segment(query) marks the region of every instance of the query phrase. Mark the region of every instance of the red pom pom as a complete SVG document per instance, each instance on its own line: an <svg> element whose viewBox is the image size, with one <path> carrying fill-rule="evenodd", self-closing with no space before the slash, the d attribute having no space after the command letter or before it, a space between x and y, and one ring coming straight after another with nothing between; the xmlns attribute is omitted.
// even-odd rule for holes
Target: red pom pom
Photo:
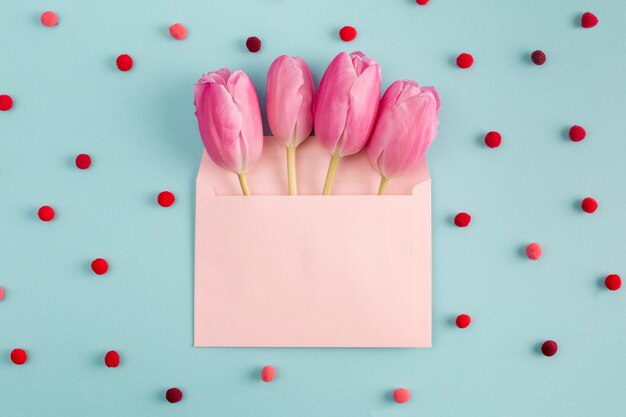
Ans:
<svg viewBox="0 0 626 417"><path fill-rule="evenodd" d="M7 111L11 109L13 105L13 100L11 96L5 94L1 94L3 95L0 95L0 111Z"/></svg>
<svg viewBox="0 0 626 417"><path fill-rule="evenodd" d="M251 36L253 37L249 37L246 41L246 46L249 51L253 53L254 53L258 52L261 48L262 43L260 39L255 36Z"/></svg>
<svg viewBox="0 0 626 417"><path fill-rule="evenodd" d="M42 221L47 222L48 222L54 219L55 215L55 213L54 209L50 206L43 206L39 208L38 212L38 216Z"/></svg>
<svg viewBox="0 0 626 417"><path fill-rule="evenodd" d="M187 30L185 26L180 23L176 23L170 26L169 27L169 32L172 37L173 38L177 40L182 40L186 38L187 34Z"/></svg>
<svg viewBox="0 0 626 417"><path fill-rule="evenodd" d="M91 159L90 155L86 154L78 154L75 160L75 163L78 168L82 170L87 169L90 167L91 163Z"/></svg>
<svg viewBox="0 0 626 417"><path fill-rule="evenodd" d="M275 377L275 369L271 366L266 366L262 369L261 373L261 377L263 381L267 383L273 381Z"/></svg>
<svg viewBox="0 0 626 417"><path fill-rule="evenodd" d="M582 15L581 20L581 26L584 28L591 28L597 25L598 21L598 20L597 16L590 12L586 12Z"/></svg>
<svg viewBox="0 0 626 417"><path fill-rule="evenodd" d="M28 356L25 350L20 348L15 348L17 349L13 349L10 355L11 359L12 362L17 365L23 365L27 360Z"/></svg>
<svg viewBox="0 0 626 417"><path fill-rule="evenodd" d="M168 402L172 403L176 403L182 400L183 396L183 395L182 391L178 388L174 387L173 388L169 388L166 392L165 397Z"/></svg>
<svg viewBox="0 0 626 417"><path fill-rule="evenodd" d="M158 196L157 200L159 205L163 207L169 207L175 202L175 198L174 194L169 191L162 191Z"/></svg>
<svg viewBox="0 0 626 417"><path fill-rule="evenodd" d="M558 346L556 342L552 340L547 340L542 344L541 349L542 352L545 356L550 357L556 354L558 349Z"/></svg>
<svg viewBox="0 0 626 417"><path fill-rule="evenodd" d="M502 139L502 137L500 133L496 131L489 131L485 136L484 140L486 145L490 148L496 148L500 146Z"/></svg>
<svg viewBox="0 0 626 417"><path fill-rule="evenodd" d="M597 210L598 206L598 204L596 200L590 197L587 197L582 200L581 205L582 210L586 212L587 213L593 213Z"/></svg>
<svg viewBox="0 0 626 417"><path fill-rule="evenodd" d="M429 0L416 0L416 3L419 5L424 5L428 4Z"/></svg>
<svg viewBox="0 0 626 417"><path fill-rule="evenodd" d="M47 27L52 27L57 25L58 23L58 17L56 13L52 11L46 11L41 14L40 20L43 25Z"/></svg>
<svg viewBox="0 0 626 417"><path fill-rule="evenodd" d="M5 291L3 287L0 287L0 301L2 301L4 297L5 293Z"/></svg>
<svg viewBox="0 0 626 417"><path fill-rule="evenodd" d="M616 291L621 288L621 277L617 274L609 274L605 279L605 285L608 289L612 291Z"/></svg>
<svg viewBox="0 0 626 417"><path fill-rule="evenodd" d="M534 242L529 244L528 244L526 248L526 253L529 259L534 260L538 260L542 255L542 249L541 247L538 243Z"/></svg>
<svg viewBox="0 0 626 417"><path fill-rule="evenodd" d="M471 67L474 61L473 57L471 54L467 53L462 53L457 57L456 62L458 67L464 69Z"/></svg>
<svg viewBox="0 0 626 417"><path fill-rule="evenodd" d="M357 29L351 26L345 26L340 29L339 33L341 40L345 42L349 42L355 39L357 35Z"/></svg>
<svg viewBox="0 0 626 417"><path fill-rule="evenodd" d="M126 54L123 54L118 56L116 60L116 64L119 70L122 71L128 71L132 68L133 64L133 60L130 55Z"/></svg>
<svg viewBox="0 0 626 417"><path fill-rule="evenodd" d="M582 141L586 136L586 132L584 128L578 125L574 125L570 128L569 133L569 137L571 141L576 142Z"/></svg>
<svg viewBox="0 0 626 417"><path fill-rule="evenodd" d="M393 396L394 400L396 403L403 404L409 401L411 397L410 393L407 389L403 388L399 388L395 390L394 389Z"/></svg>
<svg viewBox="0 0 626 417"><path fill-rule="evenodd" d="M469 315L465 314L459 314L456 319L456 323L457 327L462 329L466 328L470 325L471 321L471 317Z"/></svg>
<svg viewBox="0 0 626 417"><path fill-rule="evenodd" d="M466 227L470 224L471 218L471 217L468 213L464 212L460 212L455 216L454 221L455 225L459 227Z"/></svg>
<svg viewBox="0 0 626 417"><path fill-rule="evenodd" d="M112 350L107 352L104 358L105 365L110 368L115 368L119 366L120 360L119 353L114 350Z"/></svg>
<svg viewBox="0 0 626 417"><path fill-rule="evenodd" d="M532 52L531 57L532 61L537 65L543 65L546 61L546 56L544 52L540 50L534 50L536 51Z"/></svg>
<svg viewBox="0 0 626 417"><path fill-rule="evenodd" d="M108 270L109 264L108 266L108 262L104 259L100 258L97 258L92 261L91 265L92 271L98 275L102 275L105 274Z"/></svg>

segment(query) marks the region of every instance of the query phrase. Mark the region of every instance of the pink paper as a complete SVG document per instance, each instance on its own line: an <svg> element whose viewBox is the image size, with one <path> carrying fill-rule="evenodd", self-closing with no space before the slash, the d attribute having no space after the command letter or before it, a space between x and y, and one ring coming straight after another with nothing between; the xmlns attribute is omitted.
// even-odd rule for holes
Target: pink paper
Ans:
<svg viewBox="0 0 626 417"><path fill-rule="evenodd" d="M299 196L287 196L285 149L268 136L260 162L247 174L252 196L243 198L236 176L214 165L205 153L202 158L196 186L196 232L194 346L282 347L431 347L431 215L430 177L425 159L411 175L391 180L386 197L376 196L379 178L363 153L345 158L340 162L331 196L320 196L330 157L313 137L298 147L297 160Z"/></svg>

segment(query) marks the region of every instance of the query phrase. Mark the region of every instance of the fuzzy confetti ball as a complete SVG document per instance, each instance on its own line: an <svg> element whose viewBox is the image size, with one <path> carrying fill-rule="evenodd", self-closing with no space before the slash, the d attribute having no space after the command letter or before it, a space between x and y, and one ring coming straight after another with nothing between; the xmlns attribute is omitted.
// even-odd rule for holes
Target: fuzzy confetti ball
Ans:
<svg viewBox="0 0 626 417"><path fill-rule="evenodd" d="M46 205L41 207L40 207L38 211L38 216L41 220L45 222L49 222L53 220L55 216L55 210L50 206Z"/></svg>
<svg viewBox="0 0 626 417"><path fill-rule="evenodd" d="M465 212L459 212L454 218L454 222L456 226L462 228L466 227L470 224L471 220L471 215Z"/></svg>
<svg viewBox="0 0 626 417"><path fill-rule="evenodd" d="M13 106L13 100L11 96L6 94L2 94L1 96L0 94L0 111L6 111L10 110Z"/></svg>
<svg viewBox="0 0 626 417"><path fill-rule="evenodd" d="M176 403L180 402L183 398L183 393L180 389L176 387L171 387L173 388L170 388L166 391L165 396L166 400L170 403Z"/></svg>
<svg viewBox="0 0 626 417"><path fill-rule="evenodd" d="M12 362L17 365L22 365L27 362L28 357L27 353L24 349L20 348L16 348L11 351L10 356Z"/></svg>
<svg viewBox="0 0 626 417"><path fill-rule="evenodd" d="M175 23L168 27L170 35L170 36L176 40L184 40L187 36L187 28L181 23Z"/></svg>
<svg viewBox="0 0 626 417"><path fill-rule="evenodd" d="M119 366L120 362L120 357L117 351L113 350L109 351L105 354L104 360L106 367L111 368L116 368Z"/></svg>
<svg viewBox="0 0 626 417"><path fill-rule="evenodd" d="M352 26L345 26L340 29L339 34L341 40L345 42L349 42L353 40L357 37L357 29Z"/></svg>
<svg viewBox="0 0 626 417"><path fill-rule="evenodd" d="M396 403L401 404L407 403L410 399L411 395L409 390L405 388L399 388L393 391L393 398Z"/></svg>
<svg viewBox="0 0 626 417"><path fill-rule="evenodd" d="M116 62L117 67L120 71L125 72L129 71L133 66L133 60L131 56L127 54L122 54L117 57Z"/></svg>
<svg viewBox="0 0 626 417"><path fill-rule="evenodd" d="M542 352L544 356L549 357L553 356L557 353L558 349L558 346L556 342L552 340L547 340L542 344L541 348L541 352Z"/></svg>
<svg viewBox="0 0 626 417"><path fill-rule="evenodd" d="M621 277L617 274L609 274L605 279L605 287L611 291L616 291L620 289L622 284L622 282Z"/></svg>
<svg viewBox="0 0 626 417"><path fill-rule="evenodd" d="M462 69L466 69L470 68L473 64L474 63L474 59L472 55L464 52L464 53L459 54L457 58L456 59L456 63L458 67Z"/></svg>
<svg viewBox="0 0 626 417"><path fill-rule="evenodd" d="M256 53L260 51L262 44L261 40L257 37L253 36L246 39L246 47L250 53Z"/></svg>
<svg viewBox="0 0 626 417"><path fill-rule="evenodd" d="M41 22L43 26L49 27L53 27L58 25L58 16L55 12L51 11L46 11L41 14L40 19Z"/></svg>
<svg viewBox="0 0 626 417"><path fill-rule="evenodd" d="M108 262L105 259L101 258L97 258L93 260L91 264L91 268L95 274L100 275L107 273L109 266Z"/></svg>
<svg viewBox="0 0 626 417"><path fill-rule="evenodd" d="M526 246L526 254L529 260L537 260L541 258L542 254L542 248L539 243L533 242Z"/></svg>
<svg viewBox="0 0 626 417"><path fill-rule="evenodd" d="M456 321L455 321L458 328L464 329L468 327L471 323L471 318L472 317L467 314L461 314L457 316Z"/></svg>
<svg viewBox="0 0 626 417"><path fill-rule="evenodd" d="M264 382L268 383L274 380L276 372L274 368L271 366L264 366L261 372L261 377Z"/></svg>

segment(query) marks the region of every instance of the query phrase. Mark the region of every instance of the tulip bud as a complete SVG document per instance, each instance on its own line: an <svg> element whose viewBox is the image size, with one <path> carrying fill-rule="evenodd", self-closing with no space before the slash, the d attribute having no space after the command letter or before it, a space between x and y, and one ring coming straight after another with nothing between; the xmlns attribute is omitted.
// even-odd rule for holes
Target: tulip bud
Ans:
<svg viewBox="0 0 626 417"><path fill-rule="evenodd" d="M381 174L381 183L378 194L384 194L389 180L394 177L401 176L416 168L437 134L438 114L440 103L437 91L432 87L419 87L415 81L403 80L392 83L386 91L382 99L376 123L367 148L367 155L371 164Z"/></svg>
<svg viewBox="0 0 626 417"><path fill-rule="evenodd" d="M343 52L335 57L326 70L320 83L316 101L314 121L316 136L331 154L331 162L323 193L326 195L330 194L335 171L340 158L357 153L365 146L374 124L380 99L381 70L376 61L360 52L354 52L350 54Z"/></svg>
<svg viewBox="0 0 626 417"><path fill-rule="evenodd" d="M195 84L194 93L194 101L200 133L207 153L215 164L238 175L244 195L250 195L245 174L260 157L263 146L263 132L261 115L256 91L250 79L243 71L239 70L232 72L226 67L217 71L202 75L201 79Z"/></svg>
<svg viewBox="0 0 626 417"><path fill-rule="evenodd" d="M297 146L310 136L313 126L313 109L315 93L315 86L311 72L305 61L301 58L282 55L275 60L270 67L267 77L267 115L269 127L274 137L287 148L287 157L289 192L292 196L297 194L297 190L295 170L295 151Z"/></svg>

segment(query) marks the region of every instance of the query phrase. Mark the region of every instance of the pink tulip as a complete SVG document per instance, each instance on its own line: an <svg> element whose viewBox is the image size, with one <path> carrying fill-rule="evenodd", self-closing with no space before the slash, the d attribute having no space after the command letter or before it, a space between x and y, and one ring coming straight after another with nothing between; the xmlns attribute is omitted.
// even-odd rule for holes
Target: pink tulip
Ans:
<svg viewBox="0 0 626 417"><path fill-rule="evenodd" d="M250 195L246 179L246 173L260 157L263 146L263 132L261 115L256 91L250 79L243 71L239 70L232 72L225 67L220 70L203 75L195 85L194 92L194 100L200 133L207 153L217 165L238 175L244 195Z"/></svg>
<svg viewBox="0 0 626 417"><path fill-rule="evenodd" d="M381 175L381 182L379 193L384 195L389 179L403 175L416 168L437 134L438 114L440 103L437 91L432 87L419 87L415 81L403 80L392 83L386 91L381 101L380 108L377 119L367 150L367 155L372 165Z"/></svg>
<svg viewBox="0 0 626 417"><path fill-rule="evenodd" d="M380 99L381 70L376 61L360 52L354 52L350 54L343 52L335 57L326 70L321 81L317 95L314 121L316 136L331 154L331 162L323 194L330 194L335 170L341 157L357 153L365 146L374 124Z"/></svg>
<svg viewBox="0 0 626 417"><path fill-rule="evenodd" d="M297 146L310 136L313 126L313 109L315 93L315 86L311 72L305 61L299 57L291 57L283 55L275 60L270 67L267 77L267 116L270 129L275 138L287 148L289 194L296 195L297 191L295 173L295 151Z"/></svg>

